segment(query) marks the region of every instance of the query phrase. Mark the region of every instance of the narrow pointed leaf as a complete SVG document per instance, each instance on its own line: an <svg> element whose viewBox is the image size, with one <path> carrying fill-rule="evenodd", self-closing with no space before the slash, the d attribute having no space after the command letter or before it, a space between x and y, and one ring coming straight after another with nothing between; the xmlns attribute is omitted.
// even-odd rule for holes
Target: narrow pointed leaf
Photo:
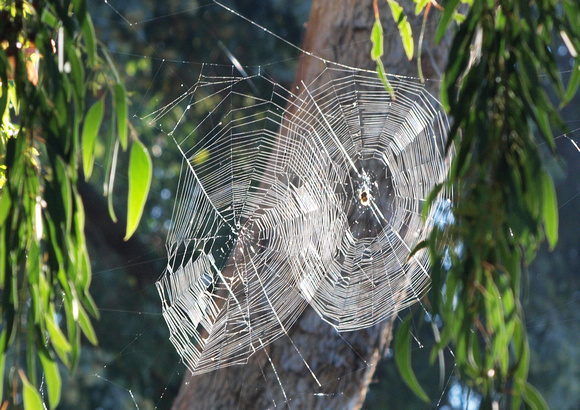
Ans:
<svg viewBox="0 0 580 410"><path fill-rule="evenodd" d="M10 212L12 208L12 201L10 195L10 190L8 189L3 189L0 195L0 226L4 225L4 223Z"/></svg>
<svg viewBox="0 0 580 410"><path fill-rule="evenodd" d="M51 340L54 347L59 349L63 352L69 353L71 349L71 346L59 327L56 324L52 318L50 313L45 313L45 320L47 327Z"/></svg>
<svg viewBox="0 0 580 410"><path fill-rule="evenodd" d="M96 346L98 344L97 337L92 325L89 317L86 311L81 307L79 307L79 313L78 322L83 332L87 338L92 344Z"/></svg>
<svg viewBox="0 0 580 410"><path fill-rule="evenodd" d="M411 26L407 19L403 9L396 0L388 0L389 5L392 13L393 18L398 27L399 31L407 58L411 60L414 54L414 43Z"/></svg>
<svg viewBox="0 0 580 410"><path fill-rule="evenodd" d="M415 15L419 15L425 8L430 1L431 0L415 0L416 5L415 10Z"/></svg>
<svg viewBox="0 0 580 410"><path fill-rule="evenodd" d="M524 401L528 404L530 409L537 410L544 410L549 408L546 402L536 388L533 387L530 383L526 382L524 390Z"/></svg>
<svg viewBox="0 0 580 410"><path fill-rule="evenodd" d="M151 182L152 176L152 162L147 150L143 144L139 141L135 141L132 145L130 156L129 169L128 175L129 181L128 207L127 220L127 232L124 239L128 240L136 230L144 208Z"/></svg>
<svg viewBox="0 0 580 410"><path fill-rule="evenodd" d="M103 116L104 110L104 103L102 99L100 99L88 110L83 129L82 138L83 168L85 176L85 180L89 179L92 172L94 161L94 149L96 138L98 134Z"/></svg>
<svg viewBox="0 0 580 410"><path fill-rule="evenodd" d="M543 202L542 206L543 210L543 216L546 235L550 248L550 249L554 249L558 240L558 212L556 192L551 178L546 172L542 172L542 194Z"/></svg>
<svg viewBox="0 0 580 410"><path fill-rule="evenodd" d="M372 30L371 35L371 39L373 46L371 50L371 58L376 61L377 67L377 72L378 78L382 81L386 89L394 100L395 96L394 91L390 83L387 78L381 58L383 54L383 31L381 23L379 18L377 17Z"/></svg>
<svg viewBox="0 0 580 410"><path fill-rule="evenodd" d="M567 104L576 94L580 85L580 65L577 59L574 65L565 95L563 99L562 105Z"/></svg>
<svg viewBox="0 0 580 410"><path fill-rule="evenodd" d="M29 382L23 370L19 369L19 374L21 379L23 383L23 392L22 390L24 405L25 410L44 410L43 402L39 393L35 387Z"/></svg>
<svg viewBox="0 0 580 410"><path fill-rule="evenodd" d="M92 67L95 64L96 58L95 33L93 24L89 14L87 12L86 17L83 22L82 27L83 36L85 41L89 63Z"/></svg>
<svg viewBox="0 0 580 410"><path fill-rule="evenodd" d="M114 146L112 162L110 169L109 181L107 186L108 192L107 194L108 198L108 206L109 214L113 222L117 222L117 218L115 213L113 201L113 189L115 181L117 161L118 155L119 146L119 142L116 138Z"/></svg>
<svg viewBox="0 0 580 410"><path fill-rule="evenodd" d="M445 3L444 11L436 31L435 42L439 43L447 31L448 26L451 20L455 13L457 7L460 1L461 0L450 0Z"/></svg>
<svg viewBox="0 0 580 410"><path fill-rule="evenodd" d="M381 59L377 60L377 73L380 80L382 81L385 88L390 94L392 99L394 100L395 99L395 95L394 90L392 86L388 80L386 75L382 61L380 60Z"/></svg>
<svg viewBox="0 0 580 410"><path fill-rule="evenodd" d="M6 359L6 355L5 342L7 335L6 329L3 329L0 335L0 348L1 346L0 353L0 397L5 397L3 396L4 378L4 372Z"/></svg>
<svg viewBox="0 0 580 410"><path fill-rule="evenodd" d="M403 379L409 388L422 400L429 403L429 398L419 383L412 368L411 359L411 330L410 328L412 316L408 316L402 323L397 330L395 342L395 362Z"/></svg>
<svg viewBox="0 0 580 410"><path fill-rule="evenodd" d="M119 139L124 152L126 151L128 142L127 139L127 131L128 111L126 93L125 89L123 85L119 83L116 83L114 88L115 106L116 110L118 133Z"/></svg>
<svg viewBox="0 0 580 410"><path fill-rule="evenodd" d="M60 401L61 393L61 377L59 371L58 365L55 360L49 357L45 349L39 349L38 352L44 373L48 394L49 403L51 408L55 408Z"/></svg>
<svg viewBox="0 0 580 410"><path fill-rule="evenodd" d="M371 34L371 40L373 45L371 51L371 57L375 62L378 58L379 60L383 54L383 31L381 23L379 18L377 18L373 26Z"/></svg>

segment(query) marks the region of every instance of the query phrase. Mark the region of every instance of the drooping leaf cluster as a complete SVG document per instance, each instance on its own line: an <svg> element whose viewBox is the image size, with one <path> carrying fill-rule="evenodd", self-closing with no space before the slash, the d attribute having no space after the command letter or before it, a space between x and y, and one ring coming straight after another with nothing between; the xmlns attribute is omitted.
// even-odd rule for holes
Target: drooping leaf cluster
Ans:
<svg viewBox="0 0 580 410"><path fill-rule="evenodd" d="M446 184L454 193L452 206L453 222L433 231L430 237L417 248L428 247L432 260L432 289L428 299L433 313L442 319L443 325L438 343L432 350L433 361L448 344L454 353L459 378L482 397L481 408L490 408L496 403L502 408L519 408L523 402L534 408L544 408L546 404L535 388L527 382L530 355L521 303L521 291L527 267L534 258L542 241L546 238L551 249L556 245L558 234L558 210L553 181L547 170L547 160L556 155L552 128L566 129L558 110L576 94L580 80L579 56L580 44L580 3L571 0L555 1L495 0L471 2L464 6L465 18L455 18L461 5L459 0L442 3L442 13L436 40L443 38L453 18L460 23L454 36L442 84L441 99L452 120L447 149L454 147L456 152ZM563 46L576 61L569 83L565 86L557 66L555 51ZM425 396L413 375L409 360L402 356L396 361L409 386L421 397ZM404 355L409 338L399 332L396 345ZM441 184L429 196L427 206L437 206L437 194Z"/></svg>
<svg viewBox="0 0 580 410"><path fill-rule="evenodd" d="M148 191L151 177L151 164L148 153L136 138L129 145L126 94L109 56L97 44L91 19L84 0L22 1L13 0L2 3L0 25L0 112L2 119L0 138L0 393L4 406L10 401L15 407L43 408L43 395L51 409L59 404L61 392L60 364L74 371L79 359L82 333L94 345L97 341L90 317L98 317L98 311L89 292L91 269L84 232L85 212L76 184L81 176L89 178L95 161L94 142L99 137L106 110L110 113L105 154L106 174L104 193L111 199L119 145L123 150L131 149L129 201L127 237L131 236L137 226ZM44 384L42 397L38 389Z"/></svg>

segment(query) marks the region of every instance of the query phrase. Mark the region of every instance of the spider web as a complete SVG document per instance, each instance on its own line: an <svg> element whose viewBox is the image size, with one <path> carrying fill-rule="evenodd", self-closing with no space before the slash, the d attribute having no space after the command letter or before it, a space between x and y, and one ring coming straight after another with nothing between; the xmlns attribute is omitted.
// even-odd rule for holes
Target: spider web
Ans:
<svg viewBox="0 0 580 410"><path fill-rule="evenodd" d="M390 80L395 90L393 99L375 73L328 63L314 80L291 94L259 71L248 76L216 75L215 70L203 69L196 84L170 104L149 116L153 124L175 109L183 113L170 132L182 153L181 175L167 241L168 265L157 285L173 345L193 375L247 362L250 356L286 333L309 304L322 318L341 332L368 328L418 301L428 288L428 253L420 251L409 257L411 251L429 232L436 217L449 202L445 191L423 224L421 214L425 198L434 186L445 178L449 162L443 152L448 121L433 98L416 79L392 76ZM188 113L208 109L208 115L183 137L181 129L188 121ZM266 98L257 96L256 89L266 90Z"/></svg>

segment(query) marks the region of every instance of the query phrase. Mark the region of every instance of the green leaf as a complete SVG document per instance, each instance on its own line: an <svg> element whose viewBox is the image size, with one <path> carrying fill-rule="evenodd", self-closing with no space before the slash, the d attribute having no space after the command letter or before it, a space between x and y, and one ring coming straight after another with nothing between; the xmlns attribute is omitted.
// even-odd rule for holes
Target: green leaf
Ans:
<svg viewBox="0 0 580 410"><path fill-rule="evenodd" d="M575 96L579 86L580 86L580 69L579 58L575 62L572 72L565 95L563 98L562 105L567 104Z"/></svg>
<svg viewBox="0 0 580 410"><path fill-rule="evenodd" d="M8 75L6 69L9 66L7 57L5 53L0 53L0 67L3 67L5 69L0 70L0 80L1 84L0 97L0 117L3 118L8 104Z"/></svg>
<svg viewBox="0 0 580 410"><path fill-rule="evenodd" d="M89 314L90 314L97 319L101 318L100 317L100 314L96 305L89 292L87 291L81 295L83 306L87 309Z"/></svg>
<svg viewBox="0 0 580 410"><path fill-rule="evenodd" d="M77 16L77 20L82 24L86 15L86 4L85 0L75 0L73 1L74 7L74 12Z"/></svg>
<svg viewBox="0 0 580 410"><path fill-rule="evenodd" d="M419 15L424 9L431 0L414 0L414 1L416 4L415 11L415 15Z"/></svg>
<svg viewBox="0 0 580 410"><path fill-rule="evenodd" d="M94 149L95 143L104 113L104 102L102 97L94 104L91 107L88 111L84 123L82 137L83 168L85 176L85 180L87 180L91 177L94 161Z"/></svg>
<svg viewBox="0 0 580 410"><path fill-rule="evenodd" d="M568 21L574 32L580 31L580 22L577 16L577 4L576 0L566 0L559 2L563 7L565 14L568 18Z"/></svg>
<svg viewBox="0 0 580 410"><path fill-rule="evenodd" d="M42 10L41 21L45 24L53 28L57 25L59 21L58 21L57 17L53 14L51 9L44 7Z"/></svg>
<svg viewBox="0 0 580 410"><path fill-rule="evenodd" d="M37 369L36 362L35 336L34 312L31 310L29 310L27 315L26 326L27 330L26 345L26 364L31 384L37 386L36 369Z"/></svg>
<svg viewBox="0 0 580 410"><path fill-rule="evenodd" d="M82 111L86 85L85 84L84 68L77 53L77 49L68 41L66 45L67 58L70 65L70 75L72 82L76 108L79 113Z"/></svg>
<svg viewBox="0 0 580 410"><path fill-rule="evenodd" d="M383 54L384 47L383 42L383 31L381 23L379 18L377 18L373 26L371 34L371 40L373 45L371 51L371 57L374 62L380 59Z"/></svg>
<svg viewBox="0 0 580 410"><path fill-rule="evenodd" d="M385 88L390 94L392 99L394 100L395 98L395 93L393 88L387 78L382 61L380 60L381 59L377 60L377 73L380 80L382 81Z"/></svg>
<svg viewBox="0 0 580 410"><path fill-rule="evenodd" d="M463 23L465 20L465 15L462 14L456 11L453 14L453 20L458 23Z"/></svg>
<svg viewBox="0 0 580 410"><path fill-rule="evenodd" d="M88 291L91 280L92 273L91 266L86 246L82 246L79 256L79 271L80 269L78 283L81 288L81 292Z"/></svg>
<svg viewBox="0 0 580 410"><path fill-rule="evenodd" d="M83 332L88 339L95 347L98 343L97 337L92 325L89 317L87 313L83 308L79 306L79 313L78 322Z"/></svg>
<svg viewBox="0 0 580 410"><path fill-rule="evenodd" d="M395 97L394 91L390 83L387 78L381 58L383 54L383 31L379 16L377 16L376 20L373 26L371 34L371 39L373 46L371 50L371 58L376 61L377 67L377 73L378 77L383 83L385 87L389 92L393 100Z"/></svg>
<svg viewBox="0 0 580 410"><path fill-rule="evenodd" d="M397 330L394 349L395 351L395 362L403 379L409 388L422 400L429 403L429 398L420 385L412 368L411 361L411 333L410 328L412 316L408 316L400 325Z"/></svg>
<svg viewBox="0 0 580 410"><path fill-rule="evenodd" d="M396 0L387 0L390 7L393 18L398 27L405 51L408 59L411 60L413 56L414 52L414 44L411 26L407 19L403 9Z"/></svg>
<svg viewBox="0 0 580 410"><path fill-rule="evenodd" d="M428 243L426 240L422 240L412 249L407 259L407 261L410 261L418 252L427 247Z"/></svg>
<svg viewBox="0 0 580 410"><path fill-rule="evenodd" d="M102 55L104 56L115 79L116 83L120 83L121 82L119 74L106 48L101 48Z"/></svg>
<svg viewBox="0 0 580 410"><path fill-rule="evenodd" d="M80 355L81 342L80 341L80 330L77 324L78 312L76 308L78 305L78 297L72 284L70 287L70 292L66 293L64 299L64 304L66 320L66 327L68 340L71 345L69 369L72 374L76 369Z"/></svg>
<svg viewBox="0 0 580 410"><path fill-rule="evenodd" d="M113 222L117 222L117 218L114 210L113 197L113 189L115 181L117 161L119 148L119 139L115 139L114 145L111 164L110 168L106 168L109 170L110 169L108 181L107 186L105 189L105 193L108 197L108 206L109 214Z"/></svg>
<svg viewBox="0 0 580 410"><path fill-rule="evenodd" d="M4 348L5 342L7 336L7 332L5 328L1 333L0 340L0 353L0 398L3 398L4 376L6 353L6 349Z"/></svg>
<svg viewBox="0 0 580 410"><path fill-rule="evenodd" d="M58 364L49 356L48 352L43 346L38 352L44 373L44 375L46 382L48 394L49 404L51 408L55 408L60 401L62 384Z"/></svg>
<svg viewBox="0 0 580 410"><path fill-rule="evenodd" d="M429 214L429 212L433 203L433 201L437 198L443 187L443 183L437 183L432 189L429 193L427 197L423 206L422 213L422 217L423 223L425 222Z"/></svg>
<svg viewBox="0 0 580 410"><path fill-rule="evenodd" d="M4 223L10 213L12 206L12 201L10 195L10 190L7 188L0 191L0 226L4 225Z"/></svg>
<svg viewBox="0 0 580 410"><path fill-rule="evenodd" d="M118 132L119 138L123 151L126 151L128 142L127 139L127 133L128 111L125 87L119 83L117 83L114 88L115 102L117 121Z"/></svg>
<svg viewBox="0 0 580 410"><path fill-rule="evenodd" d="M23 383L23 393L24 408L27 410L44 410L43 402L39 393L35 387L29 382L23 370L18 368L19 375Z"/></svg>
<svg viewBox="0 0 580 410"><path fill-rule="evenodd" d="M83 22L82 27L82 31L86 46L87 50L87 54L90 66L95 66L96 56L95 36L94 27L90 15L86 12L86 17Z"/></svg>
<svg viewBox="0 0 580 410"><path fill-rule="evenodd" d="M516 362L515 365L515 369L513 372L513 376L514 382L512 387L514 400L518 399L519 400L525 389L525 382L527 378L529 367L530 351L525 328L520 317L516 317L514 321L513 346L514 356Z"/></svg>
<svg viewBox="0 0 580 410"><path fill-rule="evenodd" d="M65 218L65 226L66 232L70 232L70 227L72 222L73 206L73 195L70 178L67 172L67 165L59 155L56 162L56 172L57 180L59 183L58 189L62 197L62 206Z"/></svg>
<svg viewBox="0 0 580 410"><path fill-rule="evenodd" d="M4 289L6 285L6 281L7 275L9 269L9 265L7 262L8 256L7 256L9 244L8 234L10 227L5 225L0 225L0 289ZM8 281L12 280L12 275L8 274ZM0 351L3 351L4 345L0 344Z"/></svg>
<svg viewBox="0 0 580 410"><path fill-rule="evenodd" d="M445 3L443 14L437 28L435 39L435 43L439 43L447 31L448 26L451 20L455 13L457 7L460 1L461 0L450 0Z"/></svg>
<svg viewBox="0 0 580 410"><path fill-rule="evenodd" d="M533 387L530 383L526 382L524 390L524 400L529 406L532 410L541 410L549 408L546 402L542 396L537 389Z"/></svg>
<svg viewBox="0 0 580 410"><path fill-rule="evenodd" d="M111 117L109 128L107 133L104 160L104 166L105 174L103 186L103 192L104 196L108 197L108 206L111 219L115 222L117 221L113 205L113 189L115 180L115 176L119 142L115 137L115 119L113 115Z"/></svg>
<svg viewBox="0 0 580 410"><path fill-rule="evenodd" d="M534 115L533 117L540 130L543 135L544 139L548 144L554 153L556 148L552 131L550 124L550 118L548 114L550 112L546 109L543 109L539 107L534 106L532 110Z"/></svg>
<svg viewBox="0 0 580 410"><path fill-rule="evenodd" d="M127 224L127 232L124 239L127 240L131 237L137 228L139 222L144 208L151 182L152 176L152 162L147 150L143 144L137 140L132 145L130 156L128 177L129 181Z"/></svg>
<svg viewBox="0 0 580 410"><path fill-rule="evenodd" d="M558 239L558 212L556 192L551 177L543 170L541 174L542 184L542 204L544 224L547 239L551 250L556 246Z"/></svg>
<svg viewBox="0 0 580 410"><path fill-rule="evenodd" d="M66 353L70 352L71 348L70 344L64 335L61 330L54 321L51 313L47 312L44 316L47 327L51 340L52 344L55 348L60 350Z"/></svg>
<svg viewBox="0 0 580 410"><path fill-rule="evenodd" d="M418 41L417 60L417 67L418 75L422 83L426 82L425 81L424 75L422 69L422 64L421 60L422 52L423 41L425 30L428 12L425 12L422 21L421 29Z"/></svg>

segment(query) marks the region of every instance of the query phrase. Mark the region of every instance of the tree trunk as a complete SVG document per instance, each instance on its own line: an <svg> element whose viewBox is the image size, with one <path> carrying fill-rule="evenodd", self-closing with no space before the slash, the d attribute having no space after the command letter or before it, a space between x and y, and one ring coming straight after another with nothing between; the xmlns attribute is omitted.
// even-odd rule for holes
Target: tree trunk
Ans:
<svg viewBox="0 0 580 410"><path fill-rule="evenodd" d="M174 403L176 409L246 408L259 409L288 405L289 408L309 409L314 408L327 409L331 408L352 409L361 407L377 364L382 354L391 341L394 316L376 326L359 331L340 334L331 326L323 321L312 309L308 309L289 332L289 337L283 337L253 355L246 366L232 366L211 373L193 377L189 374L185 376L179 394ZM313 0L311 12L302 48L330 61L361 68L373 69L375 64L370 57L370 31L374 22L372 0ZM386 72L417 77L416 60L409 62L405 55L397 27L392 18L386 2L380 1L385 39L385 66ZM427 23L422 59L424 76L435 81L429 81L427 87L432 93L437 91L439 73L443 70L447 53L447 42L436 47L431 44L436 26L433 12ZM324 62L304 54L297 71L293 90L302 80L307 85L324 67ZM404 5L416 39L420 31L422 17L414 17L413 2L407 1ZM320 388L305 363L305 361L321 383Z"/></svg>

